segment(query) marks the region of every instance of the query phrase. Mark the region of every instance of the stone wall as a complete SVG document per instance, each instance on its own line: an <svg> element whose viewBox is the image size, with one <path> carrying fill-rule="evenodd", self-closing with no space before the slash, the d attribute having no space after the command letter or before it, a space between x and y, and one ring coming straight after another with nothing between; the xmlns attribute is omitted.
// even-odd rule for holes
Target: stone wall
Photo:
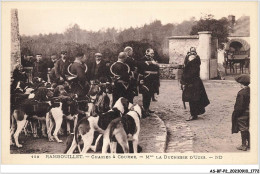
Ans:
<svg viewBox="0 0 260 174"><path fill-rule="evenodd" d="M200 72L200 76L202 80L208 80L208 79L217 77L217 53L218 43L217 39L212 37L211 35L212 33L208 31L201 31L203 32L198 32L198 35L190 36L173 36L169 38L169 62L175 66L183 65L184 60L187 53L190 49L191 47L195 47L199 56L200 56L201 61Z"/></svg>
<svg viewBox="0 0 260 174"><path fill-rule="evenodd" d="M175 65L175 66L183 64L184 60L185 57L187 53L190 49L190 47L194 47L197 48L199 43L199 37L197 36L174 36L169 38L169 58L170 56L169 63L171 63Z"/></svg>
<svg viewBox="0 0 260 174"><path fill-rule="evenodd" d="M160 70L160 79L176 79L181 78L178 75L178 68L180 67L173 65L175 64L159 64Z"/></svg>
<svg viewBox="0 0 260 174"><path fill-rule="evenodd" d="M18 18L18 13L17 9L12 9L11 12L11 70L12 72L14 68L17 63L20 63L21 65L21 60L20 43L19 27Z"/></svg>

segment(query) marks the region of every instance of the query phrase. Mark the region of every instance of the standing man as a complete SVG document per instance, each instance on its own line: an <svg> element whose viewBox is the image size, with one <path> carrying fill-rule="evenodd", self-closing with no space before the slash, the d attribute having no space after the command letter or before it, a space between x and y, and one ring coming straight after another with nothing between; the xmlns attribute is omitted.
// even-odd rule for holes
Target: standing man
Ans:
<svg viewBox="0 0 260 174"><path fill-rule="evenodd" d="M61 58L55 63L54 68L56 79L56 83L62 83L67 80L65 75L67 74L67 69L69 65L69 61L67 59L67 53L66 51L62 51L61 54Z"/></svg>
<svg viewBox="0 0 260 174"><path fill-rule="evenodd" d="M127 56L125 63L128 64L129 68L130 66L130 71L134 72L135 71L137 67L136 66L136 62L134 58L133 57L133 48L129 46L125 47L124 51Z"/></svg>
<svg viewBox="0 0 260 174"><path fill-rule="evenodd" d="M158 72L158 74L153 77L155 77L153 85L154 85L154 92L151 98L153 102L154 101L158 101L155 98L155 92L158 96L159 94L160 81L159 76L159 68L158 64L154 65L151 65L154 67L152 68L153 70ZM150 48L146 50L146 54L144 59L146 59L148 61L156 61L154 62L158 63L158 59L154 57L155 53L154 55L154 50Z"/></svg>
<svg viewBox="0 0 260 174"><path fill-rule="evenodd" d="M130 74L130 67L125 63L127 56L125 53L126 52L120 52L118 56L118 61L112 64L110 68L110 71L113 76L114 76L115 80L115 87L113 91L113 104L111 105L114 105L117 100L121 97L124 97L128 99L129 100L128 92L129 88L129 83L130 77L129 72Z"/></svg>
<svg viewBox="0 0 260 174"><path fill-rule="evenodd" d="M50 83L56 83L56 79L54 66L57 61L57 58L55 54L52 54L49 61L48 60L48 65L49 77Z"/></svg>
<svg viewBox="0 0 260 174"><path fill-rule="evenodd" d="M72 93L76 94L80 97L85 97L88 92L89 88L89 83L88 85L86 74L87 70L87 66L85 63L87 59L84 53L80 52L78 52L75 58L75 60L70 66L68 74L69 73L75 79L71 80L71 89Z"/></svg>
<svg viewBox="0 0 260 174"><path fill-rule="evenodd" d="M149 115L154 112L149 109L151 100L153 95L157 92L158 89L159 73L158 74L159 67L157 63L153 58L154 54L154 50L150 48L146 50L146 55L140 60L145 63L145 64L140 71L143 75L144 77L144 85L148 88L142 92L143 96L143 105L147 115Z"/></svg>
<svg viewBox="0 0 260 174"><path fill-rule="evenodd" d="M50 57L50 60L48 62L48 67L50 71L53 67L54 69L54 66L57 60L57 56L54 54L53 53Z"/></svg>
<svg viewBox="0 0 260 174"><path fill-rule="evenodd" d="M102 58L102 54L100 53L96 53L95 56L95 61L90 62L88 65L88 72L87 74L88 80L93 80L102 82L106 82L108 79L108 69L106 65L106 64Z"/></svg>
<svg viewBox="0 0 260 174"><path fill-rule="evenodd" d="M138 96L138 92L137 88L138 84L138 66L140 66L140 62L136 61L133 57L133 48L129 46L127 46L126 48L125 46L124 52L125 52L127 56L125 64L126 63L130 68L130 80L128 96L130 102L133 103L133 100L135 96Z"/></svg>
<svg viewBox="0 0 260 174"><path fill-rule="evenodd" d="M48 75L48 67L46 62L42 60L42 54L36 54L36 61L34 63L33 70L32 75L33 73L33 77L37 77L41 78L45 81L47 82L48 80L47 73Z"/></svg>

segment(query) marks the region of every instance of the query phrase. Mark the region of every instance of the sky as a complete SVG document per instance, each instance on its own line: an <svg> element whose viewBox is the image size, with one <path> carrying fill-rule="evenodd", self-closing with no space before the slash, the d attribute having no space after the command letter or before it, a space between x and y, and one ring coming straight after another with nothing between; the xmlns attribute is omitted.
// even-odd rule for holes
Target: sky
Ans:
<svg viewBox="0 0 260 174"><path fill-rule="evenodd" d="M222 2L212 3L184 2L92 2L64 3L60 2L56 3L32 3L29 5L24 5L18 6L19 29L21 35L31 35L55 33L62 33L70 26L77 24L83 29L90 31L96 31L114 27L114 28L122 30L131 27L140 27L146 24L148 24L155 20L161 20L162 24L173 23L180 23L185 20L188 20L193 17L198 19L206 14L213 14L216 19L223 17L226 17L231 14L236 16L236 19L244 15L250 15L250 13L243 2L236 2L230 3Z"/></svg>

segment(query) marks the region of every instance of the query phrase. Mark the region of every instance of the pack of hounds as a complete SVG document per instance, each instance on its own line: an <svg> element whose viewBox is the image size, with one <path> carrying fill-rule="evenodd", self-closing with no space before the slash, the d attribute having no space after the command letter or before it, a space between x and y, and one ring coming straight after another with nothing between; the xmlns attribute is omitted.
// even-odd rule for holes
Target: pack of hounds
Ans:
<svg viewBox="0 0 260 174"><path fill-rule="evenodd" d="M48 141L56 141L60 143L64 142L59 138L61 132L60 130L63 122L66 122L67 137L66 148L63 152L69 154L76 153L87 153L90 149L94 152L101 151L104 153L138 153L143 150L138 144L139 140L140 126L140 119L146 117L142 105L130 103L127 99L122 97L117 100L112 107L111 95L113 88L113 83L91 83L88 95L79 98L77 95L70 92L70 85L66 82L62 85L51 84L46 82L39 78L34 78L32 83L25 84L18 82L16 87L11 93L11 115L10 119L11 123L10 131L11 131L10 141L11 145L15 145L19 148L23 148L19 141L19 136L23 131L26 136L34 135L32 136L38 139L40 131L42 136L48 138Z"/></svg>

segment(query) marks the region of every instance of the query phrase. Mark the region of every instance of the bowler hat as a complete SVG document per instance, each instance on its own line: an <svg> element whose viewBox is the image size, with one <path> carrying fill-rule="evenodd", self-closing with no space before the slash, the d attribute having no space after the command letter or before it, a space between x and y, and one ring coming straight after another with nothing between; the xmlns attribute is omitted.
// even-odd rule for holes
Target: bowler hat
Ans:
<svg viewBox="0 0 260 174"><path fill-rule="evenodd" d="M246 74L241 74L243 75L240 75L236 77L235 76L235 80L239 83L244 84L242 85L248 86L250 83L250 76Z"/></svg>
<svg viewBox="0 0 260 174"><path fill-rule="evenodd" d="M95 56L102 56L102 54L100 53L95 53Z"/></svg>

